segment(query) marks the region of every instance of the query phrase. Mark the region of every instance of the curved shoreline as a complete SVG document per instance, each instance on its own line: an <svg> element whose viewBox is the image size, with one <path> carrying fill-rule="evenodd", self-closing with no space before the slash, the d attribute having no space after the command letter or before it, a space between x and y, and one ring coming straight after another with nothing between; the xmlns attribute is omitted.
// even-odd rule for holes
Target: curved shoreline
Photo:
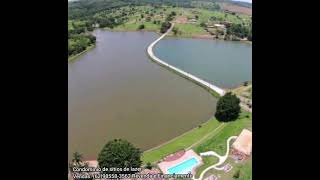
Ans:
<svg viewBox="0 0 320 180"><path fill-rule="evenodd" d="M88 46L85 50L68 58L68 63L71 62L75 61L76 60L82 55L86 53L96 47L96 44L95 44Z"/></svg>
<svg viewBox="0 0 320 180"><path fill-rule="evenodd" d="M196 82L200 85L211 90L212 90L222 96L224 95L226 91L225 90L207 82L191 74L184 71L169 64L163 61L154 55L153 50L154 45L156 44L163 38L173 29L174 25L174 23L172 23L171 27L168 29L166 33L165 33L149 45L147 49L147 52L149 56L150 57L156 62L186 77Z"/></svg>

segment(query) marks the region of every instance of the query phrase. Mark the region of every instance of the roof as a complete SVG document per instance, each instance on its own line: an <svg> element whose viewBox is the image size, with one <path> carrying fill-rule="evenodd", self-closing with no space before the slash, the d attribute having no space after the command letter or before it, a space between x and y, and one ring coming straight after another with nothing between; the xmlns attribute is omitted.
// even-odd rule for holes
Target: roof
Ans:
<svg viewBox="0 0 320 180"><path fill-rule="evenodd" d="M232 145L232 147L238 151L239 151L247 155L250 155L252 150L252 132L244 128L236 140Z"/></svg>

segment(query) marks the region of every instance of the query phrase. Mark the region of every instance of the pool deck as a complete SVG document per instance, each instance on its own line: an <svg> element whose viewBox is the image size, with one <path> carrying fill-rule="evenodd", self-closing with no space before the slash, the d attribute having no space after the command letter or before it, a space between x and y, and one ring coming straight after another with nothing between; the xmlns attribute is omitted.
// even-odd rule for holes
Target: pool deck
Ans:
<svg viewBox="0 0 320 180"><path fill-rule="evenodd" d="M168 156L164 158L164 161L168 162L176 160L183 156L185 154L185 150L180 150L182 151L179 151L173 154L169 155Z"/></svg>
<svg viewBox="0 0 320 180"><path fill-rule="evenodd" d="M164 174L171 174L167 170L183 162L192 158L194 158L200 163L192 169L192 174L195 175L195 169L203 164L202 158L198 155L192 150L188 150L179 158L174 160L168 161L164 161L158 164L159 167Z"/></svg>

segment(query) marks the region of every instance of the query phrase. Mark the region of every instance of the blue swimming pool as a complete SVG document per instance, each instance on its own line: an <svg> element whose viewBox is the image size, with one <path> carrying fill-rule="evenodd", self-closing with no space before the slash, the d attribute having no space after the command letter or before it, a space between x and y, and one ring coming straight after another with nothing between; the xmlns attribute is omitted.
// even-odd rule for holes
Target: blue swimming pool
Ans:
<svg viewBox="0 0 320 180"><path fill-rule="evenodd" d="M175 166L168 169L168 173L171 174L186 174L192 171L193 168L198 165L198 161L194 157L192 158L187 160Z"/></svg>

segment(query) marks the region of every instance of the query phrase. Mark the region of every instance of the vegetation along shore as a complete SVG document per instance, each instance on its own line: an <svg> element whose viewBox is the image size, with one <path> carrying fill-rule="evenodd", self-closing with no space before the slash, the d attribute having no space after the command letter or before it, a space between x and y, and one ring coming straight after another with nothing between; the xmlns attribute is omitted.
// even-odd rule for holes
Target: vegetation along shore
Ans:
<svg viewBox="0 0 320 180"><path fill-rule="evenodd" d="M188 0L182 2L178 1L167 1L156 3L150 0L139 1L125 0L110 1L85 0L69 2L68 33L68 57L75 57L82 52L88 50L88 47L94 45L96 38L90 33L96 28L101 28L112 31L151 31L164 34L169 26L167 22L172 22L176 24L174 29L167 35L174 37L194 38L215 39L231 40L236 41L251 41L252 37L252 21L250 13L248 13L248 7L243 6L247 11L243 12L229 7L239 6L239 4L232 4L232 6L225 3L211 2L199 2Z"/></svg>

